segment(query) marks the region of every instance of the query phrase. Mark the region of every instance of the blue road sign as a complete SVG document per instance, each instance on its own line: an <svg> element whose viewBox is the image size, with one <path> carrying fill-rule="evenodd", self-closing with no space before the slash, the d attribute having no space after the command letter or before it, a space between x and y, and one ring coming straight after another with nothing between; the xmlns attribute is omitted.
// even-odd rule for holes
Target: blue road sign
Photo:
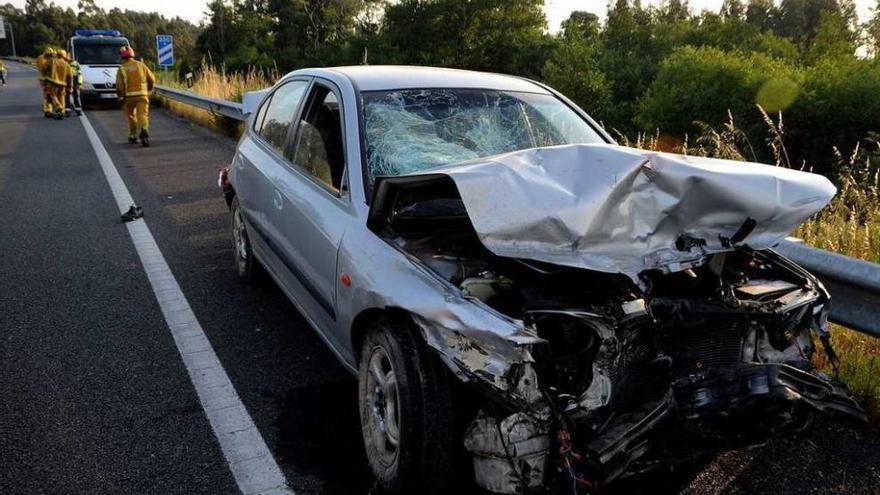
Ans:
<svg viewBox="0 0 880 495"><path fill-rule="evenodd" d="M158 59L158 66L165 67L173 66L174 62L173 43L173 36L169 35L157 35L156 39Z"/></svg>

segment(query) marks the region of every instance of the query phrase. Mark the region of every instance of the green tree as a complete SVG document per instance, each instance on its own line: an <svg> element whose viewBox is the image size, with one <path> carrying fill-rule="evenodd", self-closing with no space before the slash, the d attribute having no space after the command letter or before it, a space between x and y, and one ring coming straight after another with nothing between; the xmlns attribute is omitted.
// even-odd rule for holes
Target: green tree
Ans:
<svg viewBox="0 0 880 495"><path fill-rule="evenodd" d="M597 40L601 32L602 27L600 22L598 16L592 13L583 11L573 11L570 15L561 25L561 35L563 40L570 41L574 40L589 41L593 41Z"/></svg>
<svg viewBox="0 0 880 495"><path fill-rule="evenodd" d="M805 159L816 171L833 177L831 166L836 162L832 147L850 148L873 132L877 132L880 127L878 120L880 110L880 64L872 60L862 60L855 57L840 58L826 58L806 70L801 97L787 113L790 148L799 162Z"/></svg>
<svg viewBox="0 0 880 495"><path fill-rule="evenodd" d="M745 15L747 22L763 30L773 29L778 25L780 13L779 10L775 5L773 0L749 0Z"/></svg>
<svg viewBox="0 0 880 495"><path fill-rule="evenodd" d="M79 27L96 29L107 28L107 24L106 15L103 9L99 8L96 4L94 0L79 0L77 3L77 16Z"/></svg>
<svg viewBox="0 0 880 495"><path fill-rule="evenodd" d="M211 55L212 60L233 69L241 69L250 66L276 66L284 70L297 68L307 65L336 65L342 63L356 63L361 56L357 47L368 46L379 32L375 15L382 0L233 0L229 2L215 0L208 5L207 23L197 42L200 51ZM361 29L366 30L366 36L362 36Z"/></svg>
<svg viewBox="0 0 880 495"><path fill-rule="evenodd" d="M611 87L599 66L596 47L585 40L574 40L559 44L543 67L542 78L549 85L564 94L597 119L603 120L610 115L611 103Z"/></svg>
<svg viewBox="0 0 880 495"><path fill-rule="evenodd" d="M680 21L688 19L691 15L689 3L687 0L662 0L659 7L658 12L660 20L667 23Z"/></svg>
<svg viewBox="0 0 880 495"><path fill-rule="evenodd" d="M832 11L824 11L821 16L820 22L816 29L811 43L807 50L807 60L812 63L824 58L835 58L842 59L854 57L858 43L858 35L851 30L849 23L842 14Z"/></svg>
<svg viewBox="0 0 880 495"><path fill-rule="evenodd" d="M405 0L387 6L385 13L383 31L386 60L403 63L416 63L501 72L535 77L540 74L552 43L551 38L545 34L546 24L542 0Z"/></svg>
<svg viewBox="0 0 880 495"><path fill-rule="evenodd" d="M823 12L832 12L840 14L840 7L837 0L782 0L780 7L780 16L777 31L781 34L797 42L807 43L812 40L821 21Z"/></svg>
<svg viewBox="0 0 880 495"><path fill-rule="evenodd" d="M683 42L694 20L690 18L673 22L662 21L657 10L651 7L645 9L639 1L618 0L609 9L601 39L600 66L612 88L614 104L613 115L609 114L607 120L614 123L615 127L624 132L634 132L633 119L636 101L643 95L656 75L660 62L671 53L675 46Z"/></svg>
<svg viewBox="0 0 880 495"><path fill-rule="evenodd" d="M646 130L660 129L663 133L678 136L698 131L696 120L716 126L728 121L728 111L752 140L761 140L766 133L755 105L762 104L770 111L786 109L797 99L803 76L792 64L760 54L742 55L708 47L700 48L684 47L678 49L662 63L656 79L647 93L639 102L638 120Z"/></svg>
<svg viewBox="0 0 880 495"><path fill-rule="evenodd" d="M741 0L724 0L720 10L720 15L726 19L742 20L745 19L745 14L746 10L745 6Z"/></svg>

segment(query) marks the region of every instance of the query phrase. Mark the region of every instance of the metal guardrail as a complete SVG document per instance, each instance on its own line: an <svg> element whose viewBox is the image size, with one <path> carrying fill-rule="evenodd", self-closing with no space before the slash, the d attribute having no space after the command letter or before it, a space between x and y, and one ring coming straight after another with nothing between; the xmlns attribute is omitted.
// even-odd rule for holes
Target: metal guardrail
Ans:
<svg viewBox="0 0 880 495"><path fill-rule="evenodd" d="M777 252L797 263L818 277L830 292L832 297L831 311L829 317L831 321L876 337L880 338L880 265L805 245L802 241L789 239L781 243L775 248Z"/></svg>
<svg viewBox="0 0 880 495"><path fill-rule="evenodd" d="M0 56L0 59L8 60L11 61L16 62L27 65L33 65L33 59L29 59L24 57L4 56Z"/></svg>
<svg viewBox="0 0 880 495"><path fill-rule="evenodd" d="M243 112L241 104L225 100L208 97L189 91L172 88L165 86L156 86L156 94L177 101L240 121L245 121L246 117Z"/></svg>
<svg viewBox="0 0 880 495"><path fill-rule="evenodd" d="M880 338L880 265L808 246L796 239L787 239L774 249L778 252L807 269L820 279L832 295L832 305L829 317L831 321L875 337ZM156 93L170 99L218 113L237 120L246 120L241 104L203 96L187 91L159 86Z"/></svg>

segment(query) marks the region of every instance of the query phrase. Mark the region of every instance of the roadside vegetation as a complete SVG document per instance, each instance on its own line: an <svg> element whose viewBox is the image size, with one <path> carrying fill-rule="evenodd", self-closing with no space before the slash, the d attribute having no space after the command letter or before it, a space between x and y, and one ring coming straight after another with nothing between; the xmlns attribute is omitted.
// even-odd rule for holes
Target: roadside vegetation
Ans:
<svg viewBox="0 0 880 495"><path fill-rule="evenodd" d="M263 89L272 85L281 75L277 70L252 67L242 71L227 72L224 68L216 68L204 60L196 75L188 80L185 74L182 79L176 72L157 72L158 84L195 92L205 96L237 102L241 102L245 92ZM242 131L241 123L208 111L160 97L153 98L175 113L190 120L212 128L224 134L237 138Z"/></svg>
<svg viewBox="0 0 880 495"><path fill-rule="evenodd" d="M838 154L839 173L837 178L838 194L826 208L801 226L795 234L806 242L817 247L878 263L880 263L880 186L877 164L880 164L880 142L874 138L869 149L856 148L848 158ZM880 427L880 340L833 324L833 343L839 355L844 356L839 371L842 379L866 409L875 425Z"/></svg>

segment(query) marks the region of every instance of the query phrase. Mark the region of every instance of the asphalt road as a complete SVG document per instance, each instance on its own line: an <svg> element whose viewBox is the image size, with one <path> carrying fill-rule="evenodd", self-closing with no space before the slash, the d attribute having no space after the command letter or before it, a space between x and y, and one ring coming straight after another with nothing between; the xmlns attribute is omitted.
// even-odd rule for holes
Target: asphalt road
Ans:
<svg viewBox="0 0 880 495"><path fill-rule="evenodd" d="M239 494L239 489L203 410L128 233L119 219L116 203L82 124L76 117L59 122L42 118L34 70L9 63L9 83L0 93L0 494L78 493ZM158 109L152 113L152 148L127 145L123 115L116 108L89 108L86 114L134 199L144 208L147 225L240 397L295 493L371 493L360 441L355 383L270 280L248 286L238 282L233 269L228 211L216 188L216 171L231 159L236 143ZM619 493L747 494L755 493L880 494L880 436L869 428L825 422L806 435L775 441L754 449L726 453L696 471L619 487Z"/></svg>

